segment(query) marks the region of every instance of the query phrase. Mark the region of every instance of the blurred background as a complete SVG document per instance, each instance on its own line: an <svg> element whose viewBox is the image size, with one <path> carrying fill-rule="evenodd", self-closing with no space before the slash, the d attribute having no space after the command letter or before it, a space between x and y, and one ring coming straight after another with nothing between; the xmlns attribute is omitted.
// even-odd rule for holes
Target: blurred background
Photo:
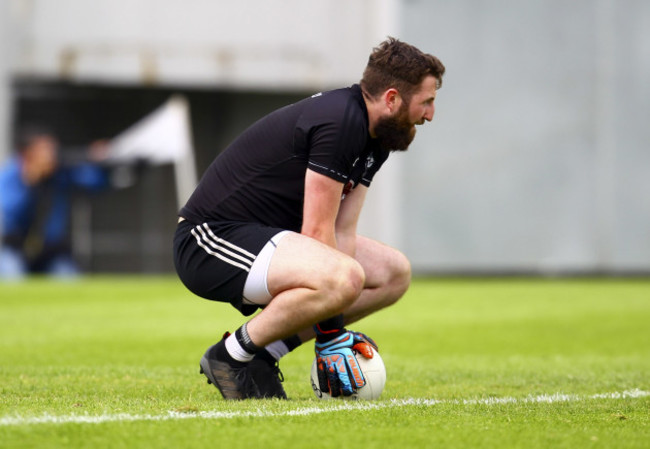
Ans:
<svg viewBox="0 0 650 449"><path fill-rule="evenodd" d="M241 131L268 112L322 90L358 83L372 48L391 34L441 58L447 70L433 123L418 129L418 135L407 154L394 155L375 180L361 221L361 232L402 249L408 255L417 274L650 274L650 45L650 2L643 0L307 0L1 0L0 5L0 166L10 167L17 154L21 130L37 125L56 138L59 168L97 164L105 177L102 188L87 188L90 175L68 172L69 208L57 209L73 259L83 273L172 273L171 244L178 208L209 163ZM46 226L56 197L52 183L40 186L33 227L21 238L36 249L44 245L39 226ZM21 195L4 177L0 198L9 205ZM3 220L5 238L11 224Z"/></svg>

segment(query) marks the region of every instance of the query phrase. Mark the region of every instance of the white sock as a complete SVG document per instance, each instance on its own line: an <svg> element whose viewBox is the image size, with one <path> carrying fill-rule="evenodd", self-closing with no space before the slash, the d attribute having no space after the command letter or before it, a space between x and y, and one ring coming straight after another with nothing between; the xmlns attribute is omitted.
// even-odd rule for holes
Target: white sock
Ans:
<svg viewBox="0 0 650 449"><path fill-rule="evenodd" d="M278 340L266 346L265 349L278 361L285 355L289 352L289 348L287 346L282 340Z"/></svg>
<svg viewBox="0 0 650 449"><path fill-rule="evenodd" d="M235 336L235 334L232 334L226 339L225 344L227 352L236 360L242 362L249 362L253 359L254 355L249 353L240 345Z"/></svg>

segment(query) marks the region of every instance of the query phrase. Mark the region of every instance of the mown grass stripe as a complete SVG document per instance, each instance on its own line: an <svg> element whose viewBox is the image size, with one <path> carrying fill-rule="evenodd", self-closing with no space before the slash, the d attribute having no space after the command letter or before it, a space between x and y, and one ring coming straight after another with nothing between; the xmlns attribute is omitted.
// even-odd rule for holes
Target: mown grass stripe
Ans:
<svg viewBox="0 0 650 449"><path fill-rule="evenodd" d="M641 398L650 396L650 392L638 389L619 392L602 393L586 396L557 393L553 394L522 397L498 397L463 399L450 399L442 400L418 398L401 399L373 402L344 402L333 405L324 402L323 407L309 407L279 412L262 410L250 411L218 411L182 412L171 411L162 415L138 414L129 414L125 413L97 415L67 415L59 416L48 414L33 417L7 416L0 418L0 426L14 426L44 424L97 424L113 422L160 421L191 419L226 419L256 417L261 418L291 416L304 416L342 411L371 410L415 406L434 406L440 404L475 405L499 405L525 403L542 403L577 402L604 399L612 400Z"/></svg>

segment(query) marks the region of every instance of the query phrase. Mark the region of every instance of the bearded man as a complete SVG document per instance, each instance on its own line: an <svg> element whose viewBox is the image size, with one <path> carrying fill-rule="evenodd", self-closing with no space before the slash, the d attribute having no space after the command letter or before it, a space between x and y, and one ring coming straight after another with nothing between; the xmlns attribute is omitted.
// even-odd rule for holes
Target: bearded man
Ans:
<svg viewBox="0 0 650 449"><path fill-rule="evenodd" d="M208 348L200 361L201 371L226 399L267 398L286 398L278 365L280 358L314 337L321 389L334 396L354 394L365 382L351 351L370 357L375 342L364 334L344 327L395 302L407 291L411 277L410 261L398 250L357 234L357 223L369 185L392 151L405 151L415 136L415 126L433 120L435 98L446 69L437 58L392 37L373 49L360 84L321 93L275 111L253 124L213 161L185 206L180 210L178 227L174 239L174 259L178 275L188 289L202 298L229 303L246 316L259 312L235 331Z"/></svg>

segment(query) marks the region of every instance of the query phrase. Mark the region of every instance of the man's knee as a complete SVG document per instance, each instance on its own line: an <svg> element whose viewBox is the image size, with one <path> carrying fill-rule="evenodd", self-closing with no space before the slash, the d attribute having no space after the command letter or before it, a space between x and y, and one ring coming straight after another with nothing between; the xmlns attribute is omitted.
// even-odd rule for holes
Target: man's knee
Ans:
<svg viewBox="0 0 650 449"><path fill-rule="evenodd" d="M412 271L410 262L404 254L396 250L396 253L392 259L390 281L390 287L393 293L392 296L395 302L404 295L410 286L412 275Z"/></svg>
<svg viewBox="0 0 650 449"><path fill-rule="evenodd" d="M346 257L336 264L336 269L323 274L322 288L325 294L324 297L334 314L341 313L357 300L363 290L365 282L365 275L362 267L356 260Z"/></svg>

